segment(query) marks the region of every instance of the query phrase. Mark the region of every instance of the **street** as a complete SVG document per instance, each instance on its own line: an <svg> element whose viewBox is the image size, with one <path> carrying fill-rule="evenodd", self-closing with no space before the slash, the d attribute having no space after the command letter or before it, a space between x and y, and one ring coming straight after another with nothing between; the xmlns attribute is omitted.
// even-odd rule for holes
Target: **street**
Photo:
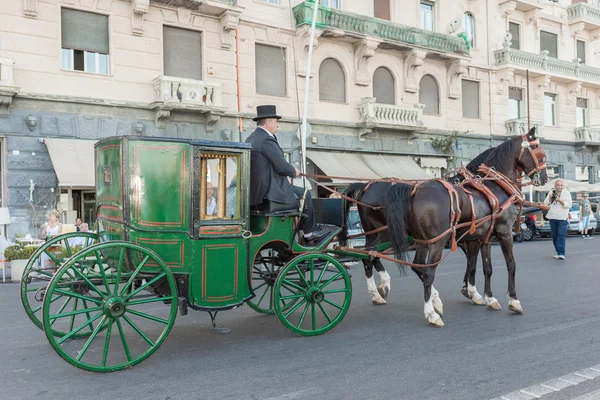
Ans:
<svg viewBox="0 0 600 400"><path fill-rule="evenodd" d="M600 272L597 259L599 238L590 241L571 236L567 242L567 261L554 260L551 241L543 240L515 244L517 267L517 293L524 310L524 316L508 312L506 297L507 271L498 245L493 246L494 271L492 287L504 310L494 312L471 303L459 293L467 261L461 251L452 255L438 268L435 283L444 304L444 329L429 328L423 315L423 287L414 273L402 278L394 265L385 264L393 280L387 306L373 306L367 293L362 264L352 265L353 296L350 310L340 325L324 336L298 337L285 329L274 316L259 315L247 306L218 314L218 326L232 328L229 334L212 332L208 314L191 310L187 316L178 316L174 327L162 347L147 360L127 371L105 374L88 373L66 363L50 347L43 332L34 326L24 313L18 297L19 285L10 283L0 285L0 373L3 378L2 399L210 399L286 400L291 399L434 399L439 400L502 399L587 400L600 399L600 315L598 311ZM477 290L483 295L483 275L479 262L477 274Z"/></svg>

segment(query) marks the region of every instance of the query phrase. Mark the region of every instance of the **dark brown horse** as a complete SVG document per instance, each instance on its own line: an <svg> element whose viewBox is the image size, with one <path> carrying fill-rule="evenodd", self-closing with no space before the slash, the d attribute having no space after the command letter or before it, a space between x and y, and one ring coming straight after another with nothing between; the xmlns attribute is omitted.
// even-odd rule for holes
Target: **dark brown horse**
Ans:
<svg viewBox="0 0 600 400"><path fill-rule="evenodd" d="M363 231L368 232L387 225L385 208L376 208L384 205L386 195L391 187L391 183L379 182L369 185L369 190L365 191L366 183L352 183L343 194L372 207L357 205ZM368 292L374 305L386 304L390 288L390 277L381 262L380 257L375 257L371 260L362 260L366 276ZM475 280L476 262L480 247L468 246L461 242L460 246L467 256L468 262L462 289L463 294L477 304L483 304L482 298L475 289ZM339 237L340 245L347 246L348 235L346 220L352 202L343 198L343 209L344 223ZM374 248L377 244L389 242L389 236L385 230L376 234L366 236L366 248ZM474 159L464 168L475 175L479 167L495 148L491 148L486 150ZM447 182L454 183L464 180L464 175L457 174L447 178ZM373 275L373 267L380 274L381 285L377 288ZM488 243L481 246L489 246Z"/></svg>
<svg viewBox="0 0 600 400"><path fill-rule="evenodd" d="M407 235L412 235L416 242L415 264L434 264L434 266L412 268L424 284L425 316L431 326L445 326L440 316L443 306L438 292L433 286L437 265L441 259L445 244L451 238L452 232L448 230L453 224L452 217L458 208L462 211L459 220L455 223L468 225L456 231L457 238L463 236L467 246L479 247L482 240L486 241L490 234L497 239L500 244L508 269L508 302L509 310L522 314L522 307L516 295L515 280L516 264L513 254L513 239L512 232L517 216L517 208L512 204L505 203L510 197L497 180L487 180L482 183L497 199L500 205L507 205L503 212L495 212L496 218L487 220L470 230L473 214L480 218L492 215L494 210L487 196L470 185L456 187L456 198L450 197L448 188L438 181L428 181L416 188L412 185L397 183L388 190L385 205L389 235L390 240L398 257L402 257L408 249ZM548 179L545 167L545 156L533 129L527 135L514 137L495 148L486 159L485 164L499 172L514 183L520 169L533 179L535 185L544 185ZM489 308L499 308L498 302L493 296L491 289L492 264L488 246L482 246L485 281L485 300ZM472 193L473 201L471 201L465 189ZM442 238L432 242L437 236Z"/></svg>

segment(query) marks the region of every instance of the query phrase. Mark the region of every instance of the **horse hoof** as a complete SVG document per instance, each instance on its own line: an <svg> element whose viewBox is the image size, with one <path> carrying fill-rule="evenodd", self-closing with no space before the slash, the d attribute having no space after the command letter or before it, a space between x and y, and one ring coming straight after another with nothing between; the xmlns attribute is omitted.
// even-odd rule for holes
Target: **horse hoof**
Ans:
<svg viewBox="0 0 600 400"><path fill-rule="evenodd" d="M372 302L374 305L385 305L387 303L385 299L376 299L372 300Z"/></svg>
<svg viewBox="0 0 600 400"><path fill-rule="evenodd" d="M485 303L482 297L480 296L472 299L473 303L476 305L485 305Z"/></svg>
<svg viewBox="0 0 600 400"><path fill-rule="evenodd" d="M488 305L488 310L497 311L501 310L502 308L498 301L496 301Z"/></svg>
<svg viewBox="0 0 600 400"><path fill-rule="evenodd" d="M428 318L429 325L432 327L441 328L445 326L444 322L438 314L435 314Z"/></svg>
<svg viewBox="0 0 600 400"><path fill-rule="evenodd" d="M523 314L523 310L521 305L519 301L514 301L509 304L509 310L517 314Z"/></svg>
<svg viewBox="0 0 600 400"><path fill-rule="evenodd" d="M389 288L385 288L380 286L377 289L379 293L383 299L387 299L389 291Z"/></svg>
<svg viewBox="0 0 600 400"><path fill-rule="evenodd" d="M466 298L471 299L471 296L469 295L467 287L462 287L461 290L461 292Z"/></svg>

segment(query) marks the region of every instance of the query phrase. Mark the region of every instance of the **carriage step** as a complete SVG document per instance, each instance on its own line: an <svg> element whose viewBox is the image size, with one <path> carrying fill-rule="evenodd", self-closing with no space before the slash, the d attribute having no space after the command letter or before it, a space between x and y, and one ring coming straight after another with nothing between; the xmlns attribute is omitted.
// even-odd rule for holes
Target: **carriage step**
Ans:
<svg viewBox="0 0 600 400"><path fill-rule="evenodd" d="M178 299L178 303L181 317L182 316L187 315L188 311L187 301L185 297L179 297Z"/></svg>

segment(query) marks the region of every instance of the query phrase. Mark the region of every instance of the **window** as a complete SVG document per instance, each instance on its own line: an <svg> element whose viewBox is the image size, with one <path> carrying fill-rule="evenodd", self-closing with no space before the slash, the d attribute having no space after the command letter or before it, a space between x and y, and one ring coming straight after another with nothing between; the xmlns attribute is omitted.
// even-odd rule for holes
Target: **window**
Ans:
<svg viewBox="0 0 600 400"><path fill-rule="evenodd" d="M339 0L321 0L320 4L325 7L330 8L339 9Z"/></svg>
<svg viewBox="0 0 600 400"><path fill-rule="evenodd" d="M319 70L319 99L322 101L328 101L344 103L346 101L345 80L345 74L339 62L332 58L326 58L321 64Z"/></svg>
<svg viewBox="0 0 600 400"><path fill-rule="evenodd" d="M586 63L586 44L584 41L578 40L576 41L577 49L577 58L579 58L581 63L584 64Z"/></svg>
<svg viewBox="0 0 600 400"><path fill-rule="evenodd" d="M548 51L548 56L550 57L557 58L557 48L558 50L557 41L557 34L541 31L540 34L540 50L543 51L545 50Z"/></svg>
<svg viewBox="0 0 600 400"><path fill-rule="evenodd" d="M462 80L462 113L464 118L480 118L480 95L479 82L467 80Z"/></svg>
<svg viewBox="0 0 600 400"><path fill-rule="evenodd" d="M516 23L510 22L509 23L509 31L512 36L511 43L511 48L513 49L520 50L520 25Z"/></svg>
<svg viewBox="0 0 600 400"><path fill-rule="evenodd" d="M200 214L202 220L227 219L240 219L240 189L237 183L239 160L239 155L234 154L212 153L202 153L201 158L200 172L202 177L200 195Z"/></svg>
<svg viewBox="0 0 600 400"><path fill-rule="evenodd" d="M69 70L83 71L92 73L109 74L109 47L108 24L108 16L104 15L80 11L66 8L61 8L61 29L62 69Z"/></svg>
<svg viewBox="0 0 600 400"><path fill-rule="evenodd" d="M509 119L520 119L523 115L523 104L524 106L523 97L523 89L513 87L509 87L509 96L508 107Z"/></svg>
<svg viewBox="0 0 600 400"><path fill-rule="evenodd" d="M280 4L279 1L280 0L263 0L266 1L267 3L276 4Z"/></svg>
<svg viewBox="0 0 600 400"><path fill-rule="evenodd" d="M589 122L588 111L588 100L583 98L577 98L576 119L577 127L583 127L588 126Z"/></svg>
<svg viewBox="0 0 600 400"><path fill-rule="evenodd" d="M420 18L421 28L425 30L432 31L434 30L434 3L429 1L422 0L420 3Z"/></svg>
<svg viewBox="0 0 600 400"><path fill-rule="evenodd" d="M374 17L386 20L390 20L390 0L374 0Z"/></svg>
<svg viewBox="0 0 600 400"><path fill-rule="evenodd" d="M468 12L464 14L463 19L463 29L466 34L471 47L475 47L475 24L473 15Z"/></svg>
<svg viewBox="0 0 600 400"><path fill-rule="evenodd" d="M544 93L544 124L548 126L556 126L556 95L554 94Z"/></svg>
<svg viewBox="0 0 600 400"><path fill-rule="evenodd" d="M255 44L256 93L282 97L286 95L286 48L271 46L260 44Z"/></svg>
<svg viewBox="0 0 600 400"><path fill-rule="evenodd" d="M164 75L169 76L189 79L202 80L202 72L203 68L202 57L202 36L201 32L165 26L163 28L163 51Z"/></svg>
<svg viewBox="0 0 600 400"><path fill-rule="evenodd" d="M419 103L424 104L424 114L430 114L439 115L439 92L437 83L435 79L430 75L424 75L420 82L419 95Z"/></svg>
<svg viewBox="0 0 600 400"><path fill-rule="evenodd" d="M373 78L373 96L376 100L376 103L385 104L395 104L395 85L394 78L392 74L387 68L383 67L378 67L375 71Z"/></svg>

